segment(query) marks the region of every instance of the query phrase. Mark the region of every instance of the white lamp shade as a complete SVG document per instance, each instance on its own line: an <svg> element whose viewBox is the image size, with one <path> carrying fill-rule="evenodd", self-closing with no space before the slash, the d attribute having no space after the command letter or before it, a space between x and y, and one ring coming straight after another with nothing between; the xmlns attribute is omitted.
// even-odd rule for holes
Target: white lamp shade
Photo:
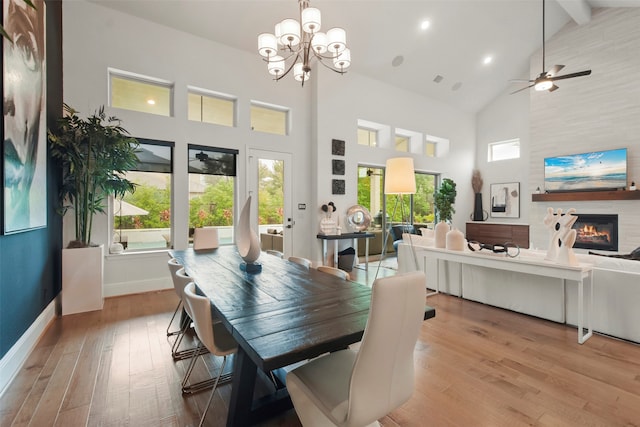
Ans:
<svg viewBox="0 0 640 427"><path fill-rule="evenodd" d="M303 64L300 62L295 64L293 68L294 78L297 81L305 81L309 79L310 77L310 72L306 72L306 74L303 70Z"/></svg>
<svg viewBox="0 0 640 427"><path fill-rule="evenodd" d="M346 48L348 49L345 49L341 52L337 54L333 61L335 67L341 70L343 70L349 67L351 62L350 49Z"/></svg>
<svg viewBox="0 0 640 427"><path fill-rule="evenodd" d="M283 73L284 72L285 64L284 58L276 55L276 56L272 57L267 65L269 73L276 76Z"/></svg>
<svg viewBox="0 0 640 427"><path fill-rule="evenodd" d="M263 33L258 35L258 51L261 56L265 57L274 56L277 52L277 42L276 38L273 34L267 33Z"/></svg>
<svg viewBox="0 0 640 427"><path fill-rule="evenodd" d="M343 51L346 47L346 33L344 29L337 27L331 29L327 31L327 37L328 41L327 43L327 47L329 51L335 53L339 53Z"/></svg>
<svg viewBox="0 0 640 427"><path fill-rule="evenodd" d="M413 158L403 157L405 158L389 158L386 163L384 193L387 194L416 194L416 185Z"/></svg>
<svg viewBox="0 0 640 427"><path fill-rule="evenodd" d="M303 9L301 13L302 29L308 33L313 34L319 31L321 26L321 13L319 9L310 7L306 7L308 8Z"/></svg>
<svg viewBox="0 0 640 427"><path fill-rule="evenodd" d="M281 23L277 23L275 26L274 31L275 36L278 44L281 44L281 37L282 33L281 28Z"/></svg>
<svg viewBox="0 0 640 427"><path fill-rule="evenodd" d="M311 41L312 47L316 53L321 54L326 52L327 50L327 37L325 33L321 32L318 32L313 35L313 37Z"/></svg>
<svg viewBox="0 0 640 427"><path fill-rule="evenodd" d="M286 46L290 45L293 46L297 46L300 41L300 26L298 22L294 19L285 19L280 23L281 39L281 43Z"/></svg>

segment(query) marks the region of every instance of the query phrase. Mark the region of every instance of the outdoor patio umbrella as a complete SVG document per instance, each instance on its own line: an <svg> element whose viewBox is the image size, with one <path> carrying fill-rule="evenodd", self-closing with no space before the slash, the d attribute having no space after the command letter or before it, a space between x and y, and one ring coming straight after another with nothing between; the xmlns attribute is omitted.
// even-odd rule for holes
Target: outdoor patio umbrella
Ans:
<svg viewBox="0 0 640 427"><path fill-rule="evenodd" d="M147 215L150 213L143 209L122 200L117 200L115 204L114 214L120 216L142 216Z"/></svg>

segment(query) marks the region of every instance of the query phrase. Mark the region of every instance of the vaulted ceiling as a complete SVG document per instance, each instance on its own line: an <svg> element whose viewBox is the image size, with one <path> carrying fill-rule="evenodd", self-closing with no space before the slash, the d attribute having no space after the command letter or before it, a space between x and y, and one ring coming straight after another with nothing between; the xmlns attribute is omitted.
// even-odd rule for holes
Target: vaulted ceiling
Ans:
<svg viewBox="0 0 640 427"><path fill-rule="evenodd" d="M441 101L468 112L477 112L508 87L517 88L509 79L526 77L529 72L529 57L542 47L542 0L394 0L376 1L348 0L311 0L311 6L321 9L323 30L337 26L345 28L352 57L352 71ZM285 18L298 18L298 5L296 0L139 0L133 1L111 0L89 0L96 3L170 27L256 54L255 67L265 67L257 52L257 35L263 32L273 32L275 24ZM547 39L572 20L577 26L589 22L593 7L640 7L640 0L547 0L545 30ZM564 72L579 71L567 63ZM426 19L430 24L426 30L420 27ZM486 57L491 57L491 61L485 65Z"/></svg>

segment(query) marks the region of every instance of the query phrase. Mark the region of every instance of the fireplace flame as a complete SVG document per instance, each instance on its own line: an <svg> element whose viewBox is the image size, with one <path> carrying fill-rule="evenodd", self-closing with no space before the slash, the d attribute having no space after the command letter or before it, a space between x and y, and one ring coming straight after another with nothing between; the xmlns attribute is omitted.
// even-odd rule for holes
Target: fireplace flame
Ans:
<svg viewBox="0 0 640 427"><path fill-rule="evenodd" d="M579 241L586 242L597 242L595 241L610 243L610 234L608 230L602 231L598 231L597 227L589 224L585 224L584 226L578 229L577 237Z"/></svg>

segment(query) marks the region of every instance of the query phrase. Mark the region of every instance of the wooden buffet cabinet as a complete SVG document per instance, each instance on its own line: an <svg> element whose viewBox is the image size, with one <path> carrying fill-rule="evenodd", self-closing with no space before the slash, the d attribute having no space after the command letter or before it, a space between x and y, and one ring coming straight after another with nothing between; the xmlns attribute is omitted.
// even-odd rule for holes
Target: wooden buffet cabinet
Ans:
<svg viewBox="0 0 640 427"><path fill-rule="evenodd" d="M515 243L521 248L529 248L529 225L525 224L488 223L488 222L466 222L466 239L470 241L477 241L481 243L494 244L503 244L507 242Z"/></svg>

